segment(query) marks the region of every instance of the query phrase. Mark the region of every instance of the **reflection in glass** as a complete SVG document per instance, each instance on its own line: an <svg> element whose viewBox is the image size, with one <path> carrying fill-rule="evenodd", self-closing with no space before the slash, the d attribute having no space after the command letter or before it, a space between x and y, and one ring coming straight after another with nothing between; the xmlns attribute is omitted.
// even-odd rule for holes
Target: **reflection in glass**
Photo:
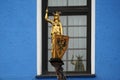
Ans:
<svg viewBox="0 0 120 80"><path fill-rule="evenodd" d="M86 6L87 4L87 0L68 0L68 5L71 6Z"/></svg>
<svg viewBox="0 0 120 80"><path fill-rule="evenodd" d="M51 27L48 27L48 37L51 38L51 33L50 35L51 31Z"/></svg>
<svg viewBox="0 0 120 80"><path fill-rule="evenodd" d="M63 26L63 27L67 25L67 16L60 16L60 20Z"/></svg>
<svg viewBox="0 0 120 80"><path fill-rule="evenodd" d="M76 25L78 25L76 26L81 25L87 25L87 19L86 15L81 15L83 16L68 16L68 25L73 25L71 26Z"/></svg>
<svg viewBox="0 0 120 80"><path fill-rule="evenodd" d="M68 29L68 33L69 37L86 37L87 36L86 32L87 34L87 29L86 31L87 27L69 27Z"/></svg>
<svg viewBox="0 0 120 80"><path fill-rule="evenodd" d="M48 71L51 72L55 72L54 66L53 68L49 61L48 60Z"/></svg>
<svg viewBox="0 0 120 80"><path fill-rule="evenodd" d="M63 34L66 35L67 35L67 31L66 27L63 27Z"/></svg>
<svg viewBox="0 0 120 80"><path fill-rule="evenodd" d="M86 50L68 50L68 60L71 60L73 56L74 56L73 60L77 60L77 56L81 56L83 58L81 59L85 61L86 59Z"/></svg>
<svg viewBox="0 0 120 80"><path fill-rule="evenodd" d="M66 60L67 55L67 51L66 51L62 59L62 60Z"/></svg>
<svg viewBox="0 0 120 80"><path fill-rule="evenodd" d="M78 39L74 38L75 39L70 38L69 41L68 49L69 48L86 48L86 38L76 38Z"/></svg>
<svg viewBox="0 0 120 80"><path fill-rule="evenodd" d="M68 71L74 71L78 72L82 71L80 72L86 71L86 61L84 61L74 60L75 64L73 64L70 60L68 63Z"/></svg>
<svg viewBox="0 0 120 80"><path fill-rule="evenodd" d="M51 56L51 50L48 50L48 60L50 60Z"/></svg>
<svg viewBox="0 0 120 80"><path fill-rule="evenodd" d="M48 6L67 6L67 0L48 0Z"/></svg>
<svg viewBox="0 0 120 80"><path fill-rule="evenodd" d="M51 49L51 39L48 39L48 49Z"/></svg>
<svg viewBox="0 0 120 80"><path fill-rule="evenodd" d="M48 0L48 6L86 6L87 4L87 0Z"/></svg>

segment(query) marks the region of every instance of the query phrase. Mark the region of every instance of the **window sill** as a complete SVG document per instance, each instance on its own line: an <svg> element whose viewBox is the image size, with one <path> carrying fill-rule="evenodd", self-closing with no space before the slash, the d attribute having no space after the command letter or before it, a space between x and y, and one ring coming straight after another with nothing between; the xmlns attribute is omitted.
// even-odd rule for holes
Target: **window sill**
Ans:
<svg viewBox="0 0 120 80"><path fill-rule="evenodd" d="M71 78L69 77L75 78L73 77L77 78L75 77L80 78L93 78L97 76L94 74L64 74L67 78ZM36 77L37 79L42 78L55 78L57 76L54 74L51 74L47 75L37 75Z"/></svg>

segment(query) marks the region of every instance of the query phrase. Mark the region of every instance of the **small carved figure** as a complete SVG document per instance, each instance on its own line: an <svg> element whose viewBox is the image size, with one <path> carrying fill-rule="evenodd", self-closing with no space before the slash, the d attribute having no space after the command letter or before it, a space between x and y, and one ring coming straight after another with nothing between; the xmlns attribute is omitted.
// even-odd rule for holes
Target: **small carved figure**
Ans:
<svg viewBox="0 0 120 80"><path fill-rule="evenodd" d="M76 56L77 58L77 60L73 60L74 56L73 54L72 57L71 64L75 65L75 71L84 71L84 65L82 61L82 56Z"/></svg>

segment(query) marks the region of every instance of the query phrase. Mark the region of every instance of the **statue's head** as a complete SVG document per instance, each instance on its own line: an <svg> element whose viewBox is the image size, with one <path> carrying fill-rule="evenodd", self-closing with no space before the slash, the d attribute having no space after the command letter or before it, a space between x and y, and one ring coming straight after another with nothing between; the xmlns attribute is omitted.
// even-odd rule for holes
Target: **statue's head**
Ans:
<svg viewBox="0 0 120 80"><path fill-rule="evenodd" d="M79 56L81 55L77 56L76 56L78 60L82 60L83 56Z"/></svg>
<svg viewBox="0 0 120 80"><path fill-rule="evenodd" d="M53 12L54 18L54 22L56 20L60 21L60 17L59 19L61 12L57 11L54 13Z"/></svg>

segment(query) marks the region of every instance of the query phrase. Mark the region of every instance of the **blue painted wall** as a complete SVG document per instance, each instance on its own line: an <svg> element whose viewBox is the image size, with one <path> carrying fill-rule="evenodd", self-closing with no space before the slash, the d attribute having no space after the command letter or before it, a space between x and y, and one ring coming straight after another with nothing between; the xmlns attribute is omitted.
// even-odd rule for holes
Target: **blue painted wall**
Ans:
<svg viewBox="0 0 120 80"><path fill-rule="evenodd" d="M34 76L36 75L36 0L0 0L0 80L34 80ZM120 53L120 34L119 36L120 28L120 5L120 0L96 0L96 77L94 78L68 78L68 80L116 80L120 80ZM42 78L39 80L57 80L54 78Z"/></svg>
<svg viewBox="0 0 120 80"><path fill-rule="evenodd" d="M31 76L35 76L36 72L36 0L0 0L0 80L10 80L8 79L14 80L11 78L15 78L15 80L17 80L16 77ZM22 78L21 80L23 80Z"/></svg>

